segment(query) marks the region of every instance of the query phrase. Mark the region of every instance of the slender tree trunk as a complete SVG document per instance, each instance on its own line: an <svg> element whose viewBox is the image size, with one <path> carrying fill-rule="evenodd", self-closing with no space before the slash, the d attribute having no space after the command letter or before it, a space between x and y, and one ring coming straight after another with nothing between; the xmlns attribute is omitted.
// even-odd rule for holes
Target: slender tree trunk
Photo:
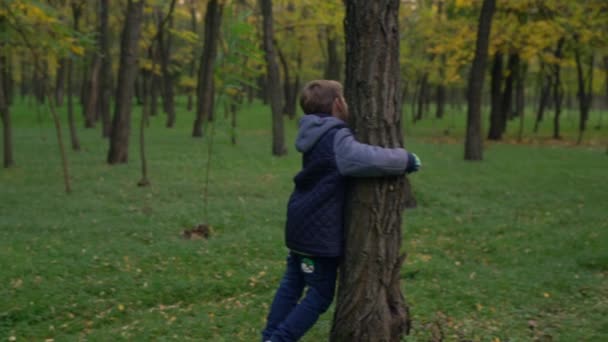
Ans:
<svg viewBox="0 0 608 342"><path fill-rule="evenodd" d="M55 97L56 103L59 107L63 105L63 101L65 85L65 76L68 62L68 58L61 58L59 62L59 66L57 69L56 74Z"/></svg>
<svg viewBox="0 0 608 342"><path fill-rule="evenodd" d="M419 88L417 103L418 103L417 108L416 115L414 121L418 121L422 119L424 114L425 104L427 100L428 82L428 76L429 76L428 72L425 72L420 82L420 90Z"/></svg>
<svg viewBox="0 0 608 342"><path fill-rule="evenodd" d="M195 0L190 0L189 6L190 6L189 13L190 11L190 16L191 30L193 34L198 35L197 28L196 9ZM194 78L196 67L196 50L193 46L192 59L190 67L189 76L192 78ZM192 111L193 105L193 98L192 91L189 91L188 95L187 106L187 111Z"/></svg>
<svg viewBox="0 0 608 342"><path fill-rule="evenodd" d="M520 122L518 136L518 141L522 141L523 137L524 125L525 101L525 78L527 71L527 66L524 62L519 68L518 73L516 84L516 109L517 115L520 119Z"/></svg>
<svg viewBox="0 0 608 342"><path fill-rule="evenodd" d="M197 89L197 112L196 119L194 123L192 137L203 137L203 126L206 120L211 119L213 115L215 91L214 80L214 65L217 53L218 37L221 24L223 5L219 4L217 0L210 0L207 5L207 12L205 16L204 48L199 65L199 73Z"/></svg>
<svg viewBox="0 0 608 342"><path fill-rule="evenodd" d="M110 47L109 26L109 0L100 0L99 15L100 26L99 29L98 41L101 65L99 73L98 114L102 121L102 137L109 137L111 132L111 118L110 111L112 88L112 73Z"/></svg>
<svg viewBox="0 0 608 342"><path fill-rule="evenodd" d="M282 156L287 154L287 150L285 145L284 126L281 99L283 98L280 83L280 79L278 67L276 59L276 53L273 44L274 36L272 6L272 0L258 0L260 5L263 18L263 40L266 62L268 79L267 83L272 113L272 154L276 156Z"/></svg>
<svg viewBox="0 0 608 342"><path fill-rule="evenodd" d="M70 138L72 149L75 151L80 151L80 146L79 139L78 139L76 126L73 111L73 92L71 91L73 88L72 79L73 81L73 59L68 61L67 80L68 97L67 102L67 115L70 134Z"/></svg>
<svg viewBox="0 0 608 342"><path fill-rule="evenodd" d="M564 91L561 82L561 67L559 63L561 63L562 55L562 50L565 42L565 38L561 38L559 41L554 55L558 62L554 67L553 74L553 89L554 109L555 111L553 123L554 123L553 136L554 139L561 139L560 132L560 117Z"/></svg>
<svg viewBox="0 0 608 342"><path fill-rule="evenodd" d="M333 29L329 26L325 27L326 33L327 59L325 67L324 74L324 78L332 80L340 81L341 69L341 64L338 52L338 38L335 33Z"/></svg>
<svg viewBox="0 0 608 342"><path fill-rule="evenodd" d="M508 75L505 80L505 86L502 103L502 113L504 118L504 122L502 124L502 128L503 134L506 129L507 119L512 119L514 116L512 112L513 97L513 91L517 76L517 71L519 67L519 56L516 52L509 55L507 69Z"/></svg>
<svg viewBox="0 0 608 342"><path fill-rule="evenodd" d="M587 63L589 70L587 71L587 75L585 78L583 67L583 63L580 48L576 47L575 50L575 58L577 71L578 89L578 95L580 115L579 124L579 133L577 141L577 144L581 144L583 136L587 123L592 102L592 92L594 60L594 56L592 52ZM577 38L574 39L578 42Z"/></svg>
<svg viewBox="0 0 608 342"><path fill-rule="evenodd" d="M6 91L4 88L5 80L4 82L5 73L4 71L6 67L6 58L4 54L5 45L4 47L2 43L0 46L2 52L0 52L0 118L2 119L3 131L3 168L11 168L14 164L12 138L12 128L10 108L6 95Z"/></svg>
<svg viewBox="0 0 608 342"><path fill-rule="evenodd" d="M283 113L289 117L290 119L295 117L296 111L297 94L299 86L299 69L301 65L302 60L301 55L301 49L298 53L297 59L298 67L296 71L295 79L292 82L290 75L289 65L287 60L281 49L275 44L276 48L283 70L283 92L285 96L284 106L283 109Z"/></svg>
<svg viewBox="0 0 608 342"><path fill-rule="evenodd" d="M537 133L539 128L540 122L542 122L544 115L544 111L550 96L551 88L551 77L545 70L546 66L543 62L541 65L541 91L540 95L538 111L537 111L535 123L534 128L534 133Z"/></svg>
<svg viewBox="0 0 608 342"><path fill-rule="evenodd" d="M27 82L28 78L28 67L29 63L26 62L27 58L26 52L21 54L20 69L20 95L23 100L28 94L28 86Z"/></svg>
<svg viewBox="0 0 608 342"><path fill-rule="evenodd" d="M502 67L503 63L503 54L497 51L495 54L491 74L491 102L490 125L488 135L488 139L493 140L501 140L503 132L503 124L506 120L504 116L502 104L502 81L503 71Z"/></svg>
<svg viewBox="0 0 608 342"><path fill-rule="evenodd" d="M40 61L41 65L40 68L35 68L33 75L33 88L38 104L43 105L45 102L45 96L47 85L46 79L43 75L47 73L48 67L47 62Z"/></svg>
<svg viewBox="0 0 608 342"><path fill-rule="evenodd" d="M345 254L341 267L337 302L330 340L339 342L346 341L399 341L410 330L410 316L401 287L400 271L406 254L400 254L401 240L402 212L412 191L406 177L388 177L378 179L359 179L354 181L347 197L348 201L345 213ZM348 0L346 4L345 32L346 36L346 70L345 97L349 100L353 127L359 140L366 143L388 147L402 146L402 139L400 106L399 27L399 0L380 1Z"/></svg>
<svg viewBox="0 0 608 342"><path fill-rule="evenodd" d="M74 117L73 94L73 80L74 62L71 57L68 61L67 78L68 100L67 113L70 136L71 146L74 151L80 151L80 145L77 133L76 125ZM73 27L76 33L79 29L79 21L82 10L81 6L76 3L72 3Z"/></svg>
<svg viewBox="0 0 608 342"><path fill-rule="evenodd" d="M467 125L465 144L465 160L483 160L483 143L481 131L481 114L482 92L488 53L489 39L492 19L495 7L495 0L484 0L482 6L479 21L475 54L472 67L470 74L468 88L468 102Z"/></svg>
<svg viewBox="0 0 608 342"><path fill-rule="evenodd" d="M121 52L116 95L115 111L112 126L110 142L110 147L107 160L109 164L126 163L128 160L128 154L131 112L131 107L134 88L134 84L137 73L138 44L143 13L144 0L136 1L132 0L128 0L127 13L121 39Z"/></svg>
<svg viewBox="0 0 608 342"><path fill-rule="evenodd" d="M100 59L98 55L96 55L93 60L91 67L87 88L88 95L86 96L85 109L85 128L93 128L98 117L97 116L99 85L98 78L99 80L99 72L101 67L101 63Z"/></svg>
<svg viewBox="0 0 608 342"><path fill-rule="evenodd" d="M163 109L167 116L166 127L170 128L174 126L176 114L175 112L173 76L169 70L169 68L171 57L171 45L172 41L169 33L173 26L173 12L171 9L166 18L165 19L159 9L157 13L158 27L158 48L160 60L162 84ZM167 30L165 30L164 25L167 25ZM162 22L166 20L166 24Z"/></svg>

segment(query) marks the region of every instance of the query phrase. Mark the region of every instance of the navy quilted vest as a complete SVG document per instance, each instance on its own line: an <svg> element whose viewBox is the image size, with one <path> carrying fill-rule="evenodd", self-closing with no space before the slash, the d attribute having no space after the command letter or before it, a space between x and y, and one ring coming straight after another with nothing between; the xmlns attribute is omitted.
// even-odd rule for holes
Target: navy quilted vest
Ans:
<svg viewBox="0 0 608 342"><path fill-rule="evenodd" d="M303 168L294 178L295 188L288 202L286 230L285 238L287 247L293 251L314 256L331 257L341 256L343 249L344 238L343 229L343 211L347 178L338 173L334 151L334 136L339 129L345 126L331 128L316 143L313 148L303 154Z"/></svg>

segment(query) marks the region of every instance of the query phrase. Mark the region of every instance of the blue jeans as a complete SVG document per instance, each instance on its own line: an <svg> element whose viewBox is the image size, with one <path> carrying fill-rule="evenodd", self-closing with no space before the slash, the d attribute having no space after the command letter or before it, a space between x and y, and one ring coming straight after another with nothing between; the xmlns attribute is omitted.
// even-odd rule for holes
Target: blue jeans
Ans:
<svg viewBox="0 0 608 342"><path fill-rule="evenodd" d="M339 259L335 258L305 256L290 251L287 260L287 268L276 293L267 318L267 324L262 333L263 341L282 342L299 340L316 322L321 314L327 311L333 300ZM305 297L300 301L304 288L308 287Z"/></svg>

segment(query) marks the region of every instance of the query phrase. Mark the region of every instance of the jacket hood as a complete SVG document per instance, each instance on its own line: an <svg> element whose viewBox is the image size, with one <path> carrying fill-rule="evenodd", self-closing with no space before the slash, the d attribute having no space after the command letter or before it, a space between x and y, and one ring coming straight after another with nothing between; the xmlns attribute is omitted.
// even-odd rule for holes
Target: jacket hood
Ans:
<svg viewBox="0 0 608 342"><path fill-rule="evenodd" d="M299 130L297 136L295 145L297 150L302 153L309 151L322 136L329 130L336 127L344 127L345 123L341 120L332 116L321 116L313 114L309 114L301 118L299 122Z"/></svg>

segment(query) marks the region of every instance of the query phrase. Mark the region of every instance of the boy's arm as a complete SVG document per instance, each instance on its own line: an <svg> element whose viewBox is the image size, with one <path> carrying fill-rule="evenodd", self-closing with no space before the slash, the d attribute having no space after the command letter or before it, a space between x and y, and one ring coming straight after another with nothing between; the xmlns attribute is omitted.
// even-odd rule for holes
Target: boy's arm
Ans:
<svg viewBox="0 0 608 342"><path fill-rule="evenodd" d="M375 177L393 175L402 175L406 173L411 156L407 151L401 148L385 148L361 143L356 141L351 131L347 127L337 131L334 140L334 149L338 170L342 175L360 177Z"/></svg>

